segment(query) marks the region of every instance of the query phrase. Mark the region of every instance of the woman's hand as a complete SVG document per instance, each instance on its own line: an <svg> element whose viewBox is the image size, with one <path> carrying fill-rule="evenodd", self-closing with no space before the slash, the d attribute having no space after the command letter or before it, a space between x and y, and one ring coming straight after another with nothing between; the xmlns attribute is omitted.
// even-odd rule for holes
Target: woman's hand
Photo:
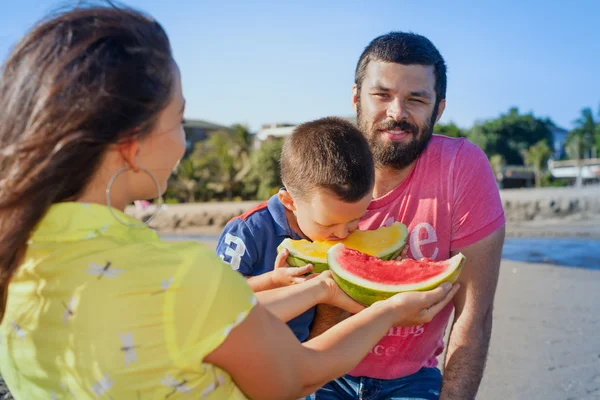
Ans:
<svg viewBox="0 0 600 400"><path fill-rule="evenodd" d="M406 292L397 294L386 300L375 303L373 306L384 307L386 311L392 313L394 320L394 326L415 326L430 322L452 299L460 287L458 284L445 283L432 290L421 292Z"/></svg>

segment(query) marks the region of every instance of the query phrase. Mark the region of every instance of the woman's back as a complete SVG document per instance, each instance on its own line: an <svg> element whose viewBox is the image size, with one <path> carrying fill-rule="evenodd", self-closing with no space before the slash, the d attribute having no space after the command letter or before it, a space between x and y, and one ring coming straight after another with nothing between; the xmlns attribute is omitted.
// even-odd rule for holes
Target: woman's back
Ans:
<svg viewBox="0 0 600 400"><path fill-rule="evenodd" d="M244 398L225 371L200 361L223 342L233 326L243 320L255 303L255 297L239 276L217 260L211 251L196 243L162 242L155 232L147 228L130 228L115 221L106 207L96 204L64 203L53 206L31 238L24 261L11 281L8 298L9 307L0 328L0 370L16 398L67 398L70 393L76 398L176 398L186 393L201 398Z"/></svg>

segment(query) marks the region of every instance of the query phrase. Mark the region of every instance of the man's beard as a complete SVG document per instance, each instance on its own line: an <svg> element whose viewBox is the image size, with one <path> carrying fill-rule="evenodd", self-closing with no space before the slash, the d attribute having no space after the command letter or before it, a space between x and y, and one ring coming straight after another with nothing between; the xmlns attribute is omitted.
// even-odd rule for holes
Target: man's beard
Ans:
<svg viewBox="0 0 600 400"><path fill-rule="evenodd" d="M378 167L390 167L396 169L402 169L407 167L413 163L423 152L426 148L433 134L433 127L437 113L438 106L436 105L428 122L425 126L419 127L405 120L398 121L392 120L381 123L372 127L368 126L368 121L363 121L361 117L361 109L359 100L357 110L357 120L358 126L368 140L373 156L375 162ZM407 142L394 142L381 137L380 131L390 131L396 129L401 129L409 135L411 140Z"/></svg>

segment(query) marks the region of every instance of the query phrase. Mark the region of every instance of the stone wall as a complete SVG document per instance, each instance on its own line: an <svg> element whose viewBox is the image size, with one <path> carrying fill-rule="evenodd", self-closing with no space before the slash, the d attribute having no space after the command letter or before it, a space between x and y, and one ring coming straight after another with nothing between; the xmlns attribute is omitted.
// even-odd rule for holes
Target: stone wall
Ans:
<svg viewBox="0 0 600 400"><path fill-rule="evenodd" d="M572 188L513 189L501 190L501 197L508 222L553 219L575 216L600 215L600 187L588 187L580 190ZM215 203L204 203L167 205L149 225L160 231L184 230L191 228L222 228L232 218L262 203L257 201L249 201L245 202ZM146 218L150 215L152 210L137 212L133 207L128 209L127 213L138 218Z"/></svg>
<svg viewBox="0 0 600 400"><path fill-rule="evenodd" d="M223 228L229 220L262 203L258 201L247 201L245 202L203 203L165 205L163 208L150 223L151 227L160 231L167 231L182 230L192 228ZM142 212L138 211L133 207L129 207L125 212L139 219L146 219L151 216L154 210L152 207Z"/></svg>
<svg viewBox="0 0 600 400"><path fill-rule="evenodd" d="M515 189L501 191L501 197L506 216L508 221L526 221L562 218L576 216L596 216L600 214L600 187L588 187L579 190L572 188Z"/></svg>

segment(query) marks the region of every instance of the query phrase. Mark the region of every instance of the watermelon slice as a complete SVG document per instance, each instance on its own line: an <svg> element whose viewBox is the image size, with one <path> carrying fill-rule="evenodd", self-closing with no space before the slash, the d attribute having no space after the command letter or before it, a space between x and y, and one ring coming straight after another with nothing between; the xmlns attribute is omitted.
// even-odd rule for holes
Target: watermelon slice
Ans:
<svg viewBox="0 0 600 400"><path fill-rule="evenodd" d="M432 289L444 282L455 283L466 259L464 255L460 253L447 260L437 261L425 258L418 260L409 259L397 260L382 260L349 248L340 243L331 247L327 254L329 267L334 279L343 291L359 303L368 306L377 301L389 298L395 294L408 291L423 291Z"/></svg>
<svg viewBox="0 0 600 400"><path fill-rule="evenodd" d="M318 241L312 242L305 240L301 240L285 239L278 248L278 252L282 251L284 248L290 250L287 261L290 266L300 267L309 264L313 264L314 268L313 272L318 273L328 269L327 253L330 248L338 243L342 243L347 247L378 258L385 260L393 259L400 255L405 245L408 235L407 227L398 221L387 227L382 227L376 230L357 230L351 233L348 237L341 241L336 242L328 241Z"/></svg>

